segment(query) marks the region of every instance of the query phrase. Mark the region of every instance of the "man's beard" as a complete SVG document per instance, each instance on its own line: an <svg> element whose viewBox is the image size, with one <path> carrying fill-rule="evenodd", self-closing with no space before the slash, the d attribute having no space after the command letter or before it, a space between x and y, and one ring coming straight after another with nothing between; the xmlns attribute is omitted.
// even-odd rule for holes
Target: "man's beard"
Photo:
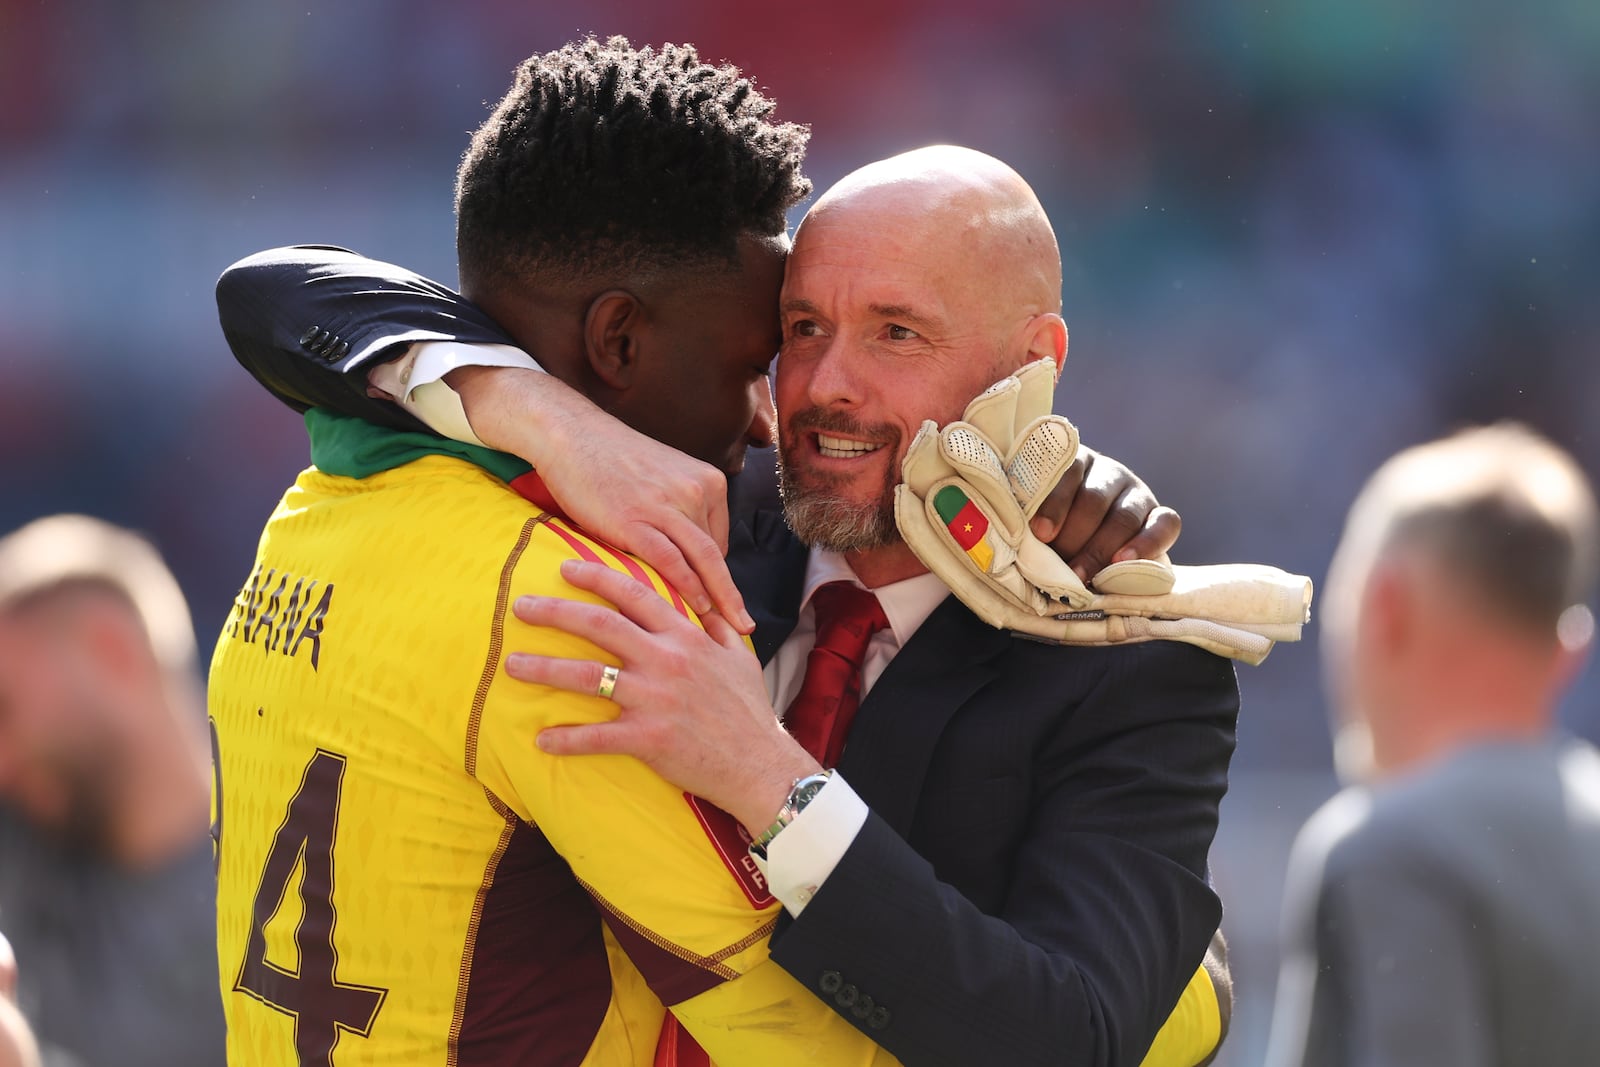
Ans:
<svg viewBox="0 0 1600 1067"><path fill-rule="evenodd" d="M883 490L875 501L859 502L846 499L837 492L847 480L840 476L801 472L801 466L789 444L780 443L779 488L787 523L799 539L809 546L842 553L876 550L901 543L894 515L894 493L900 474L893 463L886 468ZM849 415L812 408L790 419L786 441L800 441L805 433L817 431L888 441L882 447L897 453L900 435L892 426L867 427Z"/></svg>

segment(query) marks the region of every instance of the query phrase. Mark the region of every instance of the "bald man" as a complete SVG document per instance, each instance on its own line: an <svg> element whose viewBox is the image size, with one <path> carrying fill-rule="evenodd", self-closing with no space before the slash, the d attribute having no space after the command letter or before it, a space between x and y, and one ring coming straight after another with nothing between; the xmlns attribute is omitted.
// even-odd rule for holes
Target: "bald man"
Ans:
<svg viewBox="0 0 1600 1067"><path fill-rule="evenodd" d="M1267 1062L1275 1067L1576 1064L1600 1062L1600 753L1555 729L1557 702L1577 673L1593 639L1592 599L1600 544L1593 494L1572 458L1523 427L1502 425L1467 432L1404 451L1379 468L1353 505L1327 580L1323 651L1336 723L1337 768L1350 785L1307 821L1292 852L1284 912L1285 953Z"/></svg>
<svg viewBox="0 0 1600 1067"><path fill-rule="evenodd" d="M614 725L542 734L547 752L627 752L738 818L761 858L751 888L783 902L772 957L804 985L907 1064L1037 1063L1192 1064L1208 1057L1220 1038L1219 992L1198 968L1221 914L1205 870L1232 747L1238 696L1230 664L1183 644L1067 649L1016 639L981 623L918 562L896 534L890 503L905 449L922 420L950 421L990 382L1040 358L1060 364L1066 352L1057 243L1036 197L1010 167L979 153L948 147L915 152L862 169L821 198L798 230L782 293L783 343L776 384L783 482L783 509L737 485L729 566L753 613L763 673L749 669L743 648L655 610L636 584L602 568L564 567L568 580L615 603L623 613L552 599L518 601L522 621L570 629L611 651L623 664L610 694L622 710ZM866 647L859 712L837 765L823 766L776 724L799 692L818 633L815 592L835 581L871 591L887 621ZM264 381L315 385L318 361L260 336L245 344L231 331L236 354ZM316 268L344 278L353 296L344 313L351 329L371 338L385 265L343 261ZM605 679L598 663L512 656L506 669L524 680L592 694ZM480 403L512 386L462 389L470 428L501 441L515 405ZM421 324L465 342L504 341L477 328L467 304L453 304ZM478 384L531 372L479 369ZM532 647L531 631L511 631L507 648ZM317 395L339 405L341 392L323 387ZM259 298L266 285L233 280ZM730 866L748 867L739 845Z"/></svg>
<svg viewBox="0 0 1600 1067"><path fill-rule="evenodd" d="M209 809L210 757L189 612L178 584L153 546L131 531L82 514L42 517L0 538L0 921L16 946L20 1005L52 1063L61 1058L86 1065L209 1067L223 1059L223 1022L217 986Z"/></svg>

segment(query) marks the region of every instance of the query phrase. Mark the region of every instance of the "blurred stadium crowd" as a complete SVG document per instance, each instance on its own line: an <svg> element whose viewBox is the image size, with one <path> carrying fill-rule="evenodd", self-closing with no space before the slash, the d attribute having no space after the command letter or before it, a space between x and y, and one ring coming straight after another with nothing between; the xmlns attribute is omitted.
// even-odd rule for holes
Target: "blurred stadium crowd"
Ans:
<svg viewBox="0 0 1600 1067"><path fill-rule="evenodd" d="M1005 158L1039 191L1061 237L1071 352L1057 400L1089 442L1131 464L1186 520L1179 561L1259 560L1321 578L1354 490L1385 455L1465 422L1514 416L1544 431L1600 476L1600 306L1590 292L1600 275L1600 6L1581 0L1528 3L1272 3L992 0L976 9L958 0L823 1L760 14L732 0L593 0L580 7L491 0L317 0L294 7L201 0L0 0L0 423L0 530L55 510L85 511L147 532L170 559L189 597L204 654L240 582L264 517L306 456L300 424L232 363L216 325L212 286L223 266L263 246L332 242L454 281L450 196L454 161L520 58L589 31L695 43L706 58L736 61L779 100L781 116L814 126L809 172L820 188L864 161L928 142L962 143ZM1276 900L1288 841L1301 819L1333 789L1313 625L1306 641L1241 674L1245 707L1215 862L1234 948L1239 1010L1222 1063L1258 1063L1275 973ZM1591 672L1568 703L1569 724L1600 738L1600 688Z"/></svg>

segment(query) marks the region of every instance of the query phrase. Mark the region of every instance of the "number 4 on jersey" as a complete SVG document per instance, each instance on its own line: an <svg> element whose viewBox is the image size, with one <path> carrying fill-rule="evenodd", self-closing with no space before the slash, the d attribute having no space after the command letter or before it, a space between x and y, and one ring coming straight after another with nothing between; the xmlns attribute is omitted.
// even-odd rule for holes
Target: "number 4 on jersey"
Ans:
<svg viewBox="0 0 1600 1067"><path fill-rule="evenodd" d="M295 1019L295 1044L300 1067L331 1067L332 1052L342 1031L367 1037L388 990L340 982L336 976L337 956L333 940L336 917L333 901L333 850L346 758L319 748L307 767L267 856L253 904L252 922L244 958L234 988ZM302 910L293 938L299 957L298 972L291 972L266 959L266 927L283 904L296 868L303 867L299 893Z"/></svg>

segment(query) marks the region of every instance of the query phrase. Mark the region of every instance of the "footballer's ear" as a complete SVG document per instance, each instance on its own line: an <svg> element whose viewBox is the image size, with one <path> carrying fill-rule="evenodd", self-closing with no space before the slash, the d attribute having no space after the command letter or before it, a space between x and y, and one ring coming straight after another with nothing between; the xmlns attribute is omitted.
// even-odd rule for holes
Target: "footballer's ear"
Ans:
<svg viewBox="0 0 1600 1067"><path fill-rule="evenodd" d="M643 306L637 297L627 290L613 289L601 293L592 300L586 312L584 327L584 351L589 367L599 380L611 389L626 390L632 383L637 369L639 333L644 323Z"/></svg>

